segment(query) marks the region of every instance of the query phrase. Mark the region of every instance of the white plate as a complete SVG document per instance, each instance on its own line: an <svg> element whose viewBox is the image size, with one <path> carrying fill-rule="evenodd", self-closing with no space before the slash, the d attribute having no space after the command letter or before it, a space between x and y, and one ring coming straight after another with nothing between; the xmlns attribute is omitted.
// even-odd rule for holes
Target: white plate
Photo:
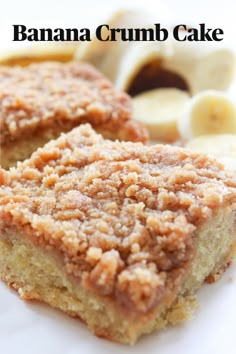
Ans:
<svg viewBox="0 0 236 354"><path fill-rule="evenodd" d="M236 293L236 265L227 270L222 279L214 284L203 286L198 295L200 307L196 312L193 319L181 325L154 333L141 339L132 347L116 344L96 337L89 332L84 324L77 319L73 319L56 310L50 308L46 305L35 302L27 302L20 300L16 293L0 282L0 352L6 354L93 354L116 354L120 353L135 354L206 354L235 354L236 307L235 303Z"/></svg>

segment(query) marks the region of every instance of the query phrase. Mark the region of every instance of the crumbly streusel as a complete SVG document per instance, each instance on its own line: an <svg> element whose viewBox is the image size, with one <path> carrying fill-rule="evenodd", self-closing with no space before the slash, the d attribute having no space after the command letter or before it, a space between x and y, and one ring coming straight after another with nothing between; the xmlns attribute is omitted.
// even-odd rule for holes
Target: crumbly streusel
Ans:
<svg viewBox="0 0 236 354"><path fill-rule="evenodd" d="M88 124L81 126L40 148L30 158L8 172L1 170L0 213L2 225L14 225L15 230L45 249L57 251L63 262L66 273L72 275L85 287L99 294L113 298L124 308L140 313L146 312L175 292L183 282L194 254L194 233L197 227L211 218L215 211L227 202L236 201L236 180L226 173L221 165L206 156L168 145L145 146L141 143L117 142L106 140L94 132Z"/></svg>
<svg viewBox="0 0 236 354"><path fill-rule="evenodd" d="M76 62L65 63L51 62L34 64L24 67L17 66L13 67L0 66L0 117L1 145L8 144L11 140L24 139L40 132L55 129L57 135L70 130L81 123L88 122L101 132L106 131L109 137L133 141L147 141L147 131L139 124L131 119L131 106L129 97L125 93L116 91L112 86L111 82L90 65Z"/></svg>

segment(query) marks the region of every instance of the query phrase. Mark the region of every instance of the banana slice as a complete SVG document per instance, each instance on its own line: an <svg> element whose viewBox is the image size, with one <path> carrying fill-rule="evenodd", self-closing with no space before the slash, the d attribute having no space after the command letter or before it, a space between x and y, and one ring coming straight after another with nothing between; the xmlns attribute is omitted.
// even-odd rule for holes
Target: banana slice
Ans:
<svg viewBox="0 0 236 354"><path fill-rule="evenodd" d="M198 136L210 134L226 134L231 133L236 134L236 108L229 98L227 98L223 93L209 90L198 94L190 100L184 112L180 117L178 121L178 129L180 134L183 139L188 140Z"/></svg>
<svg viewBox="0 0 236 354"><path fill-rule="evenodd" d="M190 141L186 145L186 147L196 152L202 152L210 154L216 158L225 165L226 168L231 170L236 173L236 134L219 134L217 135L207 135L198 137Z"/></svg>
<svg viewBox="0 0 236 354"><path fill-rule="evenodd" d="M189 95L185 92L174 88L165 88L161 89L155 89L138 95L133 98L134 118L147 127L150 133L151 138L167 142L172 142L180 138L179 137L177 126L177 121L189 99Z"/></svg>

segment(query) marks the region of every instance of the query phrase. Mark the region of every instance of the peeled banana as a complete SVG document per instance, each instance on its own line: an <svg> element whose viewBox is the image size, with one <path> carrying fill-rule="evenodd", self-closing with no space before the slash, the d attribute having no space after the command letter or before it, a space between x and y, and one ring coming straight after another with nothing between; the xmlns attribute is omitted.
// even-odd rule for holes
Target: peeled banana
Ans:
<svg viewBox="0 0 236 354"><path fill-rule="evenodd" d="M218 90L223 91L228 89L234 78L235 64L235 53L229 48L210 46L203 42L179 42L171 39L169 44L172 48L172 54L163 60L163 67L171 72L174 72L179 75L185 80L191 94L194 95L204 90Z"/></svg>
<svg viewBox="0 0 236 354"><path fill-rule="evenodd" d="M162 89L154 89L138 95L132 100L133 104L134 119L136 119L148 128L151 138L165 142L172 142L180 138L179 137L177 126L177 121L189 99L189 95L184 91L173 88L164 88Z"/></svg>
<svg viewBox="0 0 236 354"><path fill-rule="evenodd" d="M110 79L118 89L126 91L134 95L132 88L141 75L142 80L139 84L139 92L152 89L158 87L172 87L183 88L183 86L193 95L201 91L211 89L220 90L224 90L228 89L234 79L235 63L235 54L230 48L217 46L204 42L179 42L169 36L167 40L163 42L155 41L140 42L136 41L113 41L101 42L94 36L91 42L85 42L80 45L74 58L81 61L86 61L94 65ZM105 22L111 28L151 28L156 21L154 13L139 8L135 9L129 9L125 8L115 13ZM162 24L167 20L169 28L171 21L171 14L161 7L158 12L158 16L163 18ZM152 71L152 79L150 82L149 71L150 67Z"/></svg>
<svg viewBox="0 0 236 354"><path fill-rule="evenodd" d="M204 91L194 96L187 104L183 113L179 118L178 123L178 129L181 136L184 140L189 140L198 136L212 134L229 134L231 133L236 134L236 107L230 99L225 95L217 91L210 90Z"/></svg>

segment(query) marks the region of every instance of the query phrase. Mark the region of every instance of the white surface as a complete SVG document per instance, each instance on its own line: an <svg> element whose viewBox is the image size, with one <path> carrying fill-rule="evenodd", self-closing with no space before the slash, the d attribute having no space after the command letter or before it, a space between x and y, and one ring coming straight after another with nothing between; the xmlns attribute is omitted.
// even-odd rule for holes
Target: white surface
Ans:
<svg viewBox="0 0 236 354"><path fill-rule="evenodd" d="M0 352L6 354L75 354L79 353L114 354L120 353L137 354L150 354L154 353L169 354L236 354L235 340L236 314L235 300L236 296L236 266L232 266L218 283L204 286L199 292L200 309L195 313L194 319L180 326L156 333L141 339L133 348L108 342L93 336L79 320L73 319L45 305L32 302L27 303L20 300L16 293L8 289L4 284L0 282ZM11 24L24 24L34 27L48 25L61 27L67 25L80 27L98 24L100 20L113 6L117 6L118 1L104 1L80 0L55 1L43 0L37 1L1 1L0 28L0 50L4 48L13 49ZM225 29L225 42L230 43L230 38L235 39L236 26L234 21L236 6L234 0L216 1L197 1L193 2L181 0L177 1L171 0L165 1L165 6L160 6L156 0L139 0L133 1L129 0L129 4L144 4L146 8L152 6L157 15L157 22L166 20L166 4L170 6L175 23L196 23L205 22ZM231 94L235 96L236 89L234 85L231 89Z"/></svg>
<svg viewBox="0 0 236 354"><path fill-rule="evenodd" d="M217 354L235 354L236 308L235 304L236 286L236 267L231 267L219 282L209 285L205 285L199 292L200 307L196 312L193 319L177 327L169 328L161 332L152 334L143 338L132 347L109 342L93 336L79 320L73 319L45 305L32 302L24 302L19 299L15 292L8 290L4 284L0 283L0 347L1 353L8 354L93 354L116 354L120 353L135 354Z"/></svg>

